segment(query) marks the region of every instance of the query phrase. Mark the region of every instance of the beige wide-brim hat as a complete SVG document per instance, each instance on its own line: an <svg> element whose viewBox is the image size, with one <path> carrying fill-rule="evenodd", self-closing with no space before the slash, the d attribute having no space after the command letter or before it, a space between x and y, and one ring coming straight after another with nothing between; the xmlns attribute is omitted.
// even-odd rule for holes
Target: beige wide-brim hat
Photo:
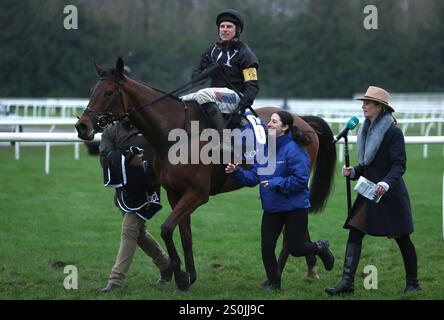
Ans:
<svg viewBox="0 0 444 320"><path fill-rule="evenodd" d="M389 101L390 95L387 91L381 88L373 86L369 86L364 96L360 98L355 99L358 100L363 100L361 101L367 100L374 101L382 104L386 106L391 112L395 112L394 108L389 105Z"/></svg>

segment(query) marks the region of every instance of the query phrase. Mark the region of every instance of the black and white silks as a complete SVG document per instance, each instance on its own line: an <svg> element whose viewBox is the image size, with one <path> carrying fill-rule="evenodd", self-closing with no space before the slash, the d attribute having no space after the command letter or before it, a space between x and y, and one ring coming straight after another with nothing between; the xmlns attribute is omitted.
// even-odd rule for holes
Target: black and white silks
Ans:
<svg viewBox="0 0 444 320"><path fill-rule="evenodd" d="M119 150L112 150L104 157L103 170L105 187L111 187L116 189L116 205L124 212L128 213L130 212L135 213L145 221L151 219L156 213L160 211L162 207L159 196L150 186L146 173L147 165L145 160L141 166L132 166L128 164L129 162L125 156L128 154L128 149L123 152Z"/></svg>

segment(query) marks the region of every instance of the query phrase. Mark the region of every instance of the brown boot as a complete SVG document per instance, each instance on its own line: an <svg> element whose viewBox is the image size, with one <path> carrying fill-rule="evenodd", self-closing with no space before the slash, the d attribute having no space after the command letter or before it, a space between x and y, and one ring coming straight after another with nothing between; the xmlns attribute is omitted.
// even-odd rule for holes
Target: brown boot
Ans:
<svg viewBox="0 0 444 320"><path fill-rule="evenodd" d="M161 276L158 280L157 283L158 284L164 284L171 281L172 279L173 273L174 271L172 266L170 262L170 265L164 270L160 272Z"/></svg>

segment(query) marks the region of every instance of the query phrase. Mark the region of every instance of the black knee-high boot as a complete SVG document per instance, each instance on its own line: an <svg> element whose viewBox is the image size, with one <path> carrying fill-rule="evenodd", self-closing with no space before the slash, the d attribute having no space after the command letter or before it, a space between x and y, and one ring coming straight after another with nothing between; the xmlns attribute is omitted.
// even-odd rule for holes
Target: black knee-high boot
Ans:
<svg viewBox="0 0 444 320"><path fill-rule="evenodd" d="M361 244L353 243L348 242L347 244L345 258L344 257L343 277L337 286L333 288L326 288L325 290L328 294L335 295L354 292L354 279L357 268L359 263L361 251Z"/></svg>
<svg viewBox="0 0 444 320"><path fill-rule="evenodd" d="M223 116L215 103L211 102L209 103L201 104L206 110L213 123L214 129L218 131L220 138L220 150L223 156L223 160L231 159L231 155L232 151L231 146L231 135L224 132L225 125Z"/></svg>
<svg viewBox="0 0 444 320"><path fill-rule="evenodd" d="M222 114L219 110L215 102L210 102L208 103L202 104L202 107L204 107L210 117L214 127L219 133L222 138L223 134L224 124L224 120Z"/></svg>
<svg viewBox="0 0 444 320"><path fill-rule="evenodd" d="M312 245L315 249L316 254L320 257L323 263L326 270L329 271L333 269L335 259L334 256L329 247L329 242L326 240L320 240L312 244L311 243L305 244L308 246Z"/></svg>

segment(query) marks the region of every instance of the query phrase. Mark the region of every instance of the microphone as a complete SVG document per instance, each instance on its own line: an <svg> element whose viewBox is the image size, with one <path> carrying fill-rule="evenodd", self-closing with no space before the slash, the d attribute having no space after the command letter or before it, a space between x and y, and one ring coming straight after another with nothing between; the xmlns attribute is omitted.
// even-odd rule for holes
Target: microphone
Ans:
<svg viewBox="0 0 444 320"><path fill-rule="evenodd" d="M346 136L349 130L353 130L359 123L359 119L355 116L352 116L345 125L341 132L334 138L333 143L335 143L341 139L342 138Z"/></svg>

